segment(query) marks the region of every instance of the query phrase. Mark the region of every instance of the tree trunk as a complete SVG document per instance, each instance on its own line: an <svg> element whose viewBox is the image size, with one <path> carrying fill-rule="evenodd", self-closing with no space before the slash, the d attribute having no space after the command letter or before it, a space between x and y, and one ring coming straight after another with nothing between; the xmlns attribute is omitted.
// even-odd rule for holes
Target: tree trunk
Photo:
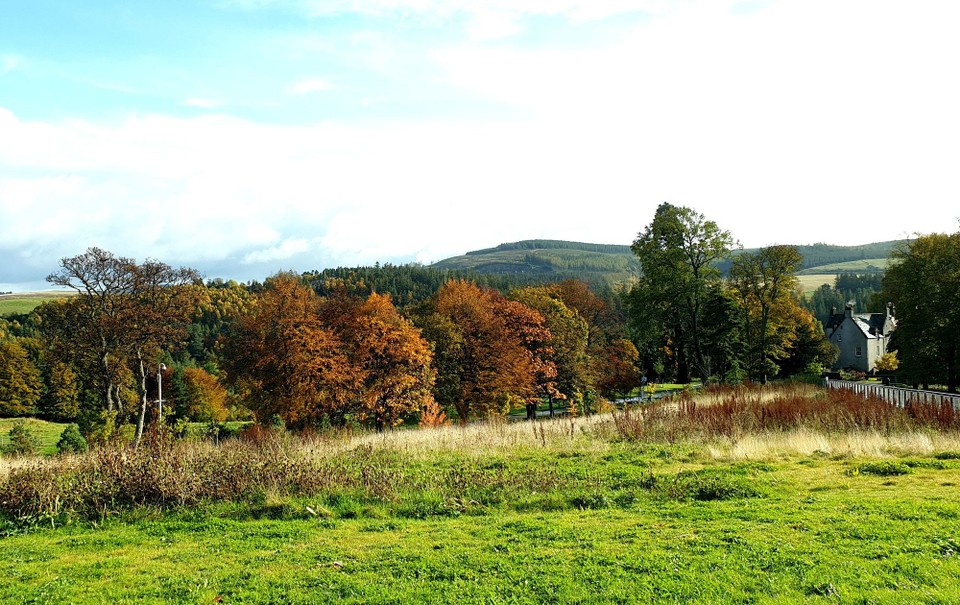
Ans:
<svg viewBox="0 0 960 605"><path fill-rule="evenodd" d="M144 430L146 417L146 413L148 405L147 392L147 381L146 366L141 351L137 351L138 366L140 375L140 379L138 384L140 393L140 406L136 428L135 447L139 446Z"/></svg>
<svg viewBox="0 0 960 605"><path fill-rule="evenodd" d="M526 403L526 416L527 420L536 420L536 413L537 407L536 403Z"/></svg>
<svg viewBox="0 0 960 605"><path fill-rule="evenodd" d="M104 404L107 411L112 413L114 410L113 389L114 386L111 379L110 374L108 354L104 353L101 358L101 366L102 376L104 383Z"/></svg>
<svg viewBox="0 0 960 605"><path fill-rule="evenodd" d="M552 418L554 415L554 401L552 396L548 396L549 406L549 413Z"/></svg>

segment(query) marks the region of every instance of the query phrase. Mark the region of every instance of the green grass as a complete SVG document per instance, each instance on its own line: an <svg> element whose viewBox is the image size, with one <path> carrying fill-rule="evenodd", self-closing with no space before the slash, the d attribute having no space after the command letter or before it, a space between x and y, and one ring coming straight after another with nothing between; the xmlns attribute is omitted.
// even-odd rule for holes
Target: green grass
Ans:
<svg viewBox="0 0 960 605"><path fill-rule="evenodd" d="M810 267L798 272L798 275L833 274L843 272L876 273L885 271L890 262L890 258L869 258L850 261L825 264Z"/></svg>
<svg viewBox="0 0 960 605"><path fill-rule="evenodd" d="M38 292L34 293L26 293L8 294L0 295L0 317L18 314L25 314L30 312L44 302L54 300L59 300L71 295L73 293L65 292Z"/></svg>
<svg viewBox="0 0 960 605"><path fill-rule="evenodd" d="M0 602L81 603L414 603L960 603L960 497L960 460L911 460L911 473L892 477L850 473L861 461L798 458L771 463L717 463L686 446L650 447L615 444L606 452L570 452L562 457L527 451L504 457L485 457L471 463L503 473L557 472L582 478L575 489L529 493L518 500L432 509L430 494L406 494L396 500L327 495L262 502L260 507L225 504L164 513L143 509L120 517L50 528L42 524L27 530L10 527L0 542ZM666 477L665 485L692 474L734 479L756 491L717 499L693 499L647 488L649 475ZM441 456L417 464L456 465L456 459ZM426 512L419 517L408 513L419 506Z"/></svg>
<svg viewBox="0 0 960 605"><path fill-rule="evenodd" d="M27 427L39 440L41 444L40 454L55 454L57 451L56 445L63 430L67 426L64 424L54 423L32 418L0 418L0 446L5 445L9 443L9 432L11 428L16 422L21 421L25 422Z"/></svg>

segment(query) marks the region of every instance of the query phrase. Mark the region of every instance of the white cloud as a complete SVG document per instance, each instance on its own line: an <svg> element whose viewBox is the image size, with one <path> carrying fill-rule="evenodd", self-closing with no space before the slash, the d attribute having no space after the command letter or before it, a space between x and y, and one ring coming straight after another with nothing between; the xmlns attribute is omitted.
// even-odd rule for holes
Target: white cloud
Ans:
<svg viewBox="0 0 960 605"><path fill-rule="evenodd" d="M288 92L292 94L305 94L317 92L322 92L336 90L338 87L327 79L316 77L301 80L289 87Z"/></svg>
<svg viewBox="0 0 960 605"><path fill-rule="evenodd" d="M311 242L305 239L299 238L289 238L284 240L278 245L248 253L244 257L242 262L245 264L264 263L269 263L286 260L306 252L310 249Z"/></svg>
<svg viewBox="0 0 960 605"><path fill-rule="evenodd" d="M960 86L951 75L960 44L950 28L960 15L953 4L930 2L903 12L892 1L831 3L820 0L782 0L745 14L731 12L731 3L682 2L620 36L583 50L470 41L428 55L464 98L516 109L508 119L450 118L396 119L375 114L369 122L332 121L292 126L267 125L220 114L189 118L139 113L116 121L26 120L0 107L0 248L28 251L16 261L41 276L53 270L57 258L96 244L128 256L262 272L391 261L433 260L506 241L540 237L627 244L648 222L662 200L692 206L731 231L747 246L820 241L852 244L956 228L960 127ZM510 36L516 14L588 11L588 4L519 2L511 8L499 0L482 6L507 20L488 29L487 36ZM439 2L401 0L410 10L440 10ZM302 92L331 83L321 78L304 78ZM380 35L358 36L357 45L378 46ZM614 11L639 4L608 2L596 10ZM444 10L467 10L454 1Z"/></svg>
<svg viewBox="0 0 960 605"><path fill-rule="evenodd" d="M468 32L470 39L478 41L509 37L520 33L523 29L519 22L517 15L504 11L481 11L473 14L470 21Z"/></svg>
<svg viewBox="0 0 960 605"><path fill-rule="evenodd" d="M221 107L222 102L210 99L197 97L191 97L183 101L184 106L206 109L215 109Z"/></svg>
<svg viewBox="0 0 960 605"><path fill-rule="evenodd" d="M13 71L19 67L21 63L21 59L18 55L10 54L0 55L0 76L4 75Z"/></svg>

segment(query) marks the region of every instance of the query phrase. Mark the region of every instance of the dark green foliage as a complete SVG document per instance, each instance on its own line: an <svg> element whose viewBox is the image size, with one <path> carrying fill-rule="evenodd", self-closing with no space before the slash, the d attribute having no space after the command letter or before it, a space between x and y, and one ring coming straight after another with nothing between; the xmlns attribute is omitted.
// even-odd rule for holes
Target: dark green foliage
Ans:
<svg viewBox="0 0 960 605"><path fill-rule="evenodd" d="M639 234L631 247L641 266L642 276L632 289L628 305L640 352L669 349L669 356L675 360L677 381L689 383L693 373L708 383L713 365L707 351L705 316L706 302L714 289L721 281L721 273L715 266L716 262L729 256L734 244L732 235L693 209L664 203L659 206L651 223Z"/></svg>
<svg viewBox="0 0 960 605"><path fill-rule="evenodd" d="M849 470L849 474L855 475L896 476L908 474L912 471L909 466L902 462L884 460L862 463Z"/></svg>
<svg viewBox="0 0 960 605"><path fill-rule="evenodd" d="M803 307L811 311L822 324L826 324L833 310L842 314L845 304L852 302L856 311L864 313L880 310L885 302L877 303L876 298L881 289L882 274L838 274L832 287L826 284L815 290L809 298L802 301Z"/></svg>
<svg viewBox="0 0 960 605"><path fill-rule="evenodd" d="M869 259L887 258L893 250L907 240L897 240L895 241L879 242L856 246L841 246L822 243L795 246L803 257L802 270L820 266ZM719 262L718 266L724 273L728 273L733 259ZM745 249L743 253L754 253L757 249ZM739 253L734 252L734 257Z"/></svg>
<svg viewBox="0 0 960 605"><path fill-rule="evenodd" d="M63 431L57 443L57 450L61 453L82 453L88 451L88 443L81 433L77 424L69 424Z"/></svg>
<svg viewBox="0 0 960 605"><path fill-rule="evenodd" d="M658 476L650 489L666 498L680 500L711 501L759 497L763 494L758 490L743 476L733 472L699 471L683 471L672 477Z"/></svg>
<svg viewBox="0 0 960 605"><path fill-rule="evenodd" d="M960 232L952 234L932 234L919 237L893 252L893 262L886 272L883 282L883 298L895 304L898 325L893 335L891 347L897 351L900 361L899 375L916 384L945 384L950 392L956 392L960 386Z"/></svg>
<svg viewBox="0 0 960 605"><path fill-rule="evenodd" d="M40 447L40 441L33 433L24 421L17 421L11 428L8 435L8 442L3 447L3 453L13 455L27 455L36 454Z"/></svg>
<svg viewBox="0 0 960 605"><path fill-rule="evenodd" d="M630 280L639 273L639 264L627 246L591 244L550 240L528 240L487 249L469 252L463 256L447 259L434 264L431 268L456 271L481 276L501 275L510 277L519 285L526 285L573 279L584 281L595 287L613 285Z"/></svg>

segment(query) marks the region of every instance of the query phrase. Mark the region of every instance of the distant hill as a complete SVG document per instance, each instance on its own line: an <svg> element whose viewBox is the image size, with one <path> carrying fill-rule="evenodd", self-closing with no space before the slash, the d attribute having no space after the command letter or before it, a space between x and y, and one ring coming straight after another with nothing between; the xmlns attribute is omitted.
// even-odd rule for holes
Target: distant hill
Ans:
<svg viewBox="0 0 960 605"><path fill-rule="evenodd" d="M843 272L882 273L886 267L890 253L898 246L902 244L908 240L895 240L854 246L842 246L820 243L809 245L796 245L798 250L804 259L800 274L832 273ZM730 261L726 261L722 267L725 272L729 270ZM755 252L756 248L744 251Z"/></svg>
<svg viewBox="0 0 960 605"><path fill-rule="evenodd" d="M508 275L536 281L550 281L568 279L579 279L588 283L612 285L629 281L639 275L639 263L631 251L629 246L581 243L556 240L527 240L518 242L503 244L496 247L469 252L464 255L439 261L429 267L467 273Z"/></svg>
<svg viewBox="0 0 960 605"><path fill-rule="evenodd" d="M567 279L579 279L589 283L611 285L627 282L639 275L639 263L628 245L594 244L556 240L525 240L474 251L435 263L429 267L468 273L516 276L533 281L547 281ZM796 246L804 259L801 274L834 274L844 272L881 273L885 270L890 252L904 240L898 240L855 246L838 246L821 243ZM728 272L733 261L727 260L717 265L724 273ZM747 249L737 253L754 252L758 249Z"/></svg>

